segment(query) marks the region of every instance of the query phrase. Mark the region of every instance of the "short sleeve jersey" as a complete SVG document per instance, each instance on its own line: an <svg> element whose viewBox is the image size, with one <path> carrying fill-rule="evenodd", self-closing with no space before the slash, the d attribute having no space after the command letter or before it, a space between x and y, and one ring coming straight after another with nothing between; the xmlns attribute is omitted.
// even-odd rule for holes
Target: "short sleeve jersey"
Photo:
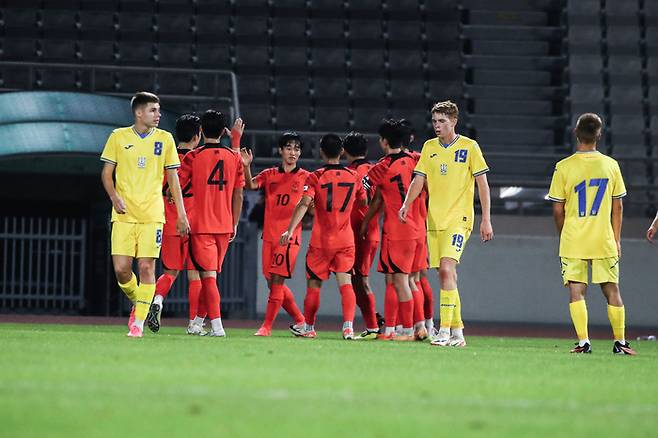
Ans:
<svg viewBox="0 0 658 438"><path fill-rule="evenodd" d="M166 175L163 182L163 187L162 194L165 207L165 223L163 227L163 235L179 235L176 227L177 217L177 211L175 203L169 200L167 193L169 192L169 187ZM189 221L193 213L193 196L191 190L191 182L188 182L186 186L182 186L181 190L185 208ZM183 162L185 154L190 151L186 149L177 149L177 153L180 161ZM182 171L182 166L179 171L179 177Z"/></svg>
<svg viewBox="0 0 658 438"><path fill-rule="evenodd" d="M355 205L352 211L351 222L352 227L356 237L360 230L361 224L368 210L368 205L360 205ZM355 171L360 181L367 177L368 172L374 165L365 159L359 159L352 162L348 167L350 169ZM370 221L366 235L365 240L376 242L380 240L380 230L379 221L375 219ZM366 191L368 203L373 199L376 187L370 186Z"/></svg>
<svg viewBox="0 0 658 438"><path fill-rule="evenodd" d="M412 178L416 161L407 151L394 154L389 154L378 162L368 173L368 178L372 185L376 186L382 195L384 208L383 236L389 240L407 240L418 237L419 233L420 221L417 204L421 201L416 199L409 211L406 222L402 223L398 217L398 213L403 203Z"/></svg>
<svg viewBox="0 0 658 438"><path fill-rule="evenodd" d="M552 202L565 202L565 220L560 239L559 255L566 258L597 259L617 256L617 248L611 221L612 198L623 198L626 194L626 189L617 161L597 151L590 152L578 152L557 163L552 179L548 197Z"/></svg>
<svg viewBox="0 0 658 438"><path fill-rule="evenodd" d="M321 248L344 248L354 246L354 237L351 225L351 214L355 202L361 203L366 201L366 194L362 184L356 172L339 164L329 164L309 174L304 187L304 195L313 199L315 207L315 213L310 242L310 246Z"/></svg>
<svg viewBox="0 0 658 438"><path fill-rule="evenodd" d="M190 190L194 193L195 211L190 223L191 233L196 234L227 234L233 232L233 213L232 200L234 191L244 187L244 174L241 159L238 152L227 147L216 144L209 144L186 153L181 171L181 186L185 187L191 182Z"/></svg>
<svg viewBox="0 0 658 438"><path fill-rule="evenodd" d="M180 163L176 150L174 139L170 133L160 129L154 128L145 135L140 135L132 126L115 129L110 135L102 152L101 160L115 165L115 188L117 193L124 201L126 205L126 214L118 214L113 208L112 215L112 222L145 223L164 222L164 204L162 196L162 183L166 169L174 169L180 167Z"/></svg>
<svg viewBox="0 0 658 438"><path fill-rule="evenodd" d="M415 173L426 176L429 197L428 210L427 229L431 231L444 230L451 226L460 224L469 229L473 229L474 217L474 178L489 171L479 146L475 141L459 134L450 144L445 145L437 138L426 141L422 149L420 159L415 169Z"/></svg>
<svg viewBox="0 0 658 438"><path fill-rule="evenodd" d="M279 166L266 169L255 176L254 180L265 193L265 208L263 232L263 240L271 242L278 242L282 233L286 231L291 219L293 211L303 194L304 185L309 174L306 170L296 167L291 172L285 172L283 168ZM294 241L301 242L301 222L295 230Z"/></svg>

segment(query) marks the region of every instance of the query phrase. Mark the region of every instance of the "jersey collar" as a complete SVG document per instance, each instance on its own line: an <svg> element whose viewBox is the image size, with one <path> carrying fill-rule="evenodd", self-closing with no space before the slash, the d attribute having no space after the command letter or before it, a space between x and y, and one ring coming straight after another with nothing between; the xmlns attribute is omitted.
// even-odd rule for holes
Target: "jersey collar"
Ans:
<svg viewBox="0 0 658 438"><path fill-rule="evenodd" d="M296 167L292 169L289 173L291 173L293 174L298 172L300 168L297 165ZM279 173L286 173L283 167L284 166L279 165L278 168L277 167Z"/></svg>
<svg viewBox="0 0 658 438"><path fill-rule="evenodd" d="M131 128L134 134L138 136L140 139L144 139L151 135L155 130L155 128L151 128L148 132L144 134L141 134L135 129L134 124Z"/></svg>
<svg viewBox="0 0 658 438"><path fill-rule="evenodd" d="M448 144L443 144L440 139L440 138L437 137L437 139L439 143L442 147L446 149L448 148L457 142L460 137L460 135L457 135L453 141Z"/></svg>
<svg viewBox="0 0 658 438"><path fill-rule="evenodd" d="M325 164L323 167L323 168L328 169L336 169L343 170L346 168L341 164Z"/></svg>
<svg viewBox="0 0 658 438"><path fill-rule="evenodd" d="M349 164L352 166L357 167L360 165L364 164L368 164L369 162L367 159L363 158L358 158L360 159L356 159Z"/></svg>

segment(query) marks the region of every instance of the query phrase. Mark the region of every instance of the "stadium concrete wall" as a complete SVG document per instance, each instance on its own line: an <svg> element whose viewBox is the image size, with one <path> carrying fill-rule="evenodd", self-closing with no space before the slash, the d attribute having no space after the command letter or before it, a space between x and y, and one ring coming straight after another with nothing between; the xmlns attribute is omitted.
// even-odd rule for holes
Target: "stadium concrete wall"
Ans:
<svg viewBox="0 0 658 438"><path fill-rule="evenodd" d="M558 254L558 241L551 218L510 216L494 218L495 240L482 244L476 234L470 238L458 271L464 322L501 322L559 324L569 324L568 291L562 286ZM620 284L626 308L628 326L658 326L658 276L655 268L658 264L658 245L651 245L642 238L648 223L645 219L625 220L622 244L621 274ZM323 284L319 316L338 317L341 313L340 298L334 277ZM300 252L294 276L288 283L301 309L305 292L305 253L311 232L305 231L303 235L304 246ZM598 286L593 285L588 292L589 322L595 325L608 324L605 300ZM371 271L370 281L377 298L379 312L383 311L384 277L376 271L376 262ZM269 290L263 277L259 274L257 304L257 312L263 315ZM437 271L431 271L429 277L437 297L439 289ZM435 299L435 316L438 320L438 298ZM361 326L360 314L357 308L357 326ZM257 268L262 272L260 257ZM283 311L279 318L287 318ZM259 255L262 247L259 240Z"/></svg>

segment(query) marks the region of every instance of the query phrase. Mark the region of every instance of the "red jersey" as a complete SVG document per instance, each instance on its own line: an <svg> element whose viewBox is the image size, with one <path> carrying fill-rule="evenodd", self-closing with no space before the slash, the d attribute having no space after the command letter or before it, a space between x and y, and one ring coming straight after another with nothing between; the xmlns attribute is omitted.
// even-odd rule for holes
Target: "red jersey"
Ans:
<svg viewBox="0 0 658 438"><path fill-rule="evenodd" d="M413 203L417 206L418 216L420 220L419 225L419 238L426 238L426 222L428 213L427 209L428 205L428 196L427 192L424 187L418 198L418 202ZM409 154L415 159L416 163L420 160L421 153L414 151L410 151Z"/></svg>
<svg viewBox="0 0 658 438"><path fill-rule="evenodd" d="M390 154L380 160L368 173L368 178L373 186L379 189L383 198L384 212L384 220L383 231L384 237L390 240L408 240L419 236L419 219L418 208L415 204L419 201L417 199L409 210L406 223L402 223L398 218L398 213L403 203L413 176L413 171L416 165L416 160L409 154L404 152Z"/></svg>
<svg viewBox="0 0 658 438"><path fill-rule="evenodd" d="M177 217L177 211L176 206L172 199L170 203L167 193L169 188L166 173L165 175L162 194L163 194L165 209L165 223L163 227L163 235L177 235L179 234L176 227ZM185 209L189 220L191 220L193 205L193 196L191 190L191 183L189 183L185 186L180 185ZM183 163L184 155L190 150L186 149L177 149L178 156L181 163ZM181 174L181 168L178 168L179 178Z"/></svg>
<svg viewBox="0 0 658 438"><path fill-rule="evenodd" d="M289 172L285 172L282 166L265 169L253 178L259 187L265 190L265 207L263 233L263 240L271 242L278 242L282 233L286 231L291 219L293 211L303 194L303 189L309 172L298 167ZM301 242L301 221L294 234L294 241Z"/></svg>
<svg viewBox="0 0 658 438"><path fill-rule="evenodd" d="M181 186L186 187L190 182L195 201L195 213L190 220L190 226L192 234L224 234L233 232L233 216L232 199L234 190L244 188L244 176L242 162L239 153L229 148L213 143L193 150L186 154L180 172Z"/></svg>
<svg viewBox="0 0 658 438"><path fill-rule="evenodd" d="M309 175L304 186L304 195L313 198L315 207L315 213L310 245L317 248L342 248L354 246L354 234L351 227L350 219L355 201L361 203L366 201L366 194L360 179L355 171L338 164L328 164Z"/></svg>
<svg viewBox="0 0 658 438"><path fill-rule="evenodd" d="M355 237L359 235L361 224L368 210L368 205L362 205L358 204L352 209L351 224L354 231ZM361 182L365 176L366 177L373 164L364 159L359 159L352 162L348 167L356 172L359 179ZM380 230L378 218L373 218L369 224L365 239L371 241L380 241ZM368 203L369 204L375 193L375 187L370 187L366 192Z"/></svg>

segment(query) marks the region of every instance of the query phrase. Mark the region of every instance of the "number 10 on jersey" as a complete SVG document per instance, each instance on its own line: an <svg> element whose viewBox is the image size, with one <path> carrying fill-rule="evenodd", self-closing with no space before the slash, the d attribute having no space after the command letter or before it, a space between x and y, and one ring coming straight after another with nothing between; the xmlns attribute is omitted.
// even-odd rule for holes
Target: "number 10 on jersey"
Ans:
<svg viewBox="0 0 658 438"><path fill-rule="evenodd" d="M585 217L587 214L587 201L586 196L587 186L592 187L598 187L592 206L589 213L590 216L594 216L598 215L599 209L603 199L608 183L608 178L594 178L589 180L589 184L587 184L587 179L582 181L574 187L574 191L578 196L578 211L579 217Z"/></svg>

